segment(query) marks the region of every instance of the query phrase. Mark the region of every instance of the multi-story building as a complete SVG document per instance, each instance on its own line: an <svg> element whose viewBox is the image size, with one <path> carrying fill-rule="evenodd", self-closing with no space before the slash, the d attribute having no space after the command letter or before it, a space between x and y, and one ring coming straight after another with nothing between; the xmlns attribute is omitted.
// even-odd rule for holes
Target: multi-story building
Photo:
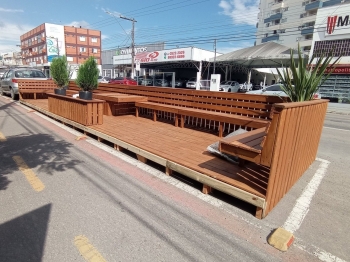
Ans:
<svg viewBox="0 0 350 262"><path fill-rule="evenodd" d="M20 52L7 52L5 53L1 53L0 56L0 65L5 66L15 66L22 65L22 56Z"/></svg>
<svg viewBox="0 0 350 262"><path fill-rule="evenodd" d="M23 59L23 64L32 66L48 68L54 57L66 55L69 63L73 65L78 65L84 62L87 58L91 56L95 57L98 65L101 65L101 31L83 28L79 27L58 25L56 24L45 23L20 36L22 57Z"/></svg>
<svg viewBox="0 0 350 262"><path fill-rule="evenodd" d="M273 41L292 48L296 48L300 44L301 49L305 52L309 52L311 48L317 11L321 8L340 4L350 0L306 0L261 0L259 6L260 10L258 17L256 44L260 44L266 42Z"/></svg>

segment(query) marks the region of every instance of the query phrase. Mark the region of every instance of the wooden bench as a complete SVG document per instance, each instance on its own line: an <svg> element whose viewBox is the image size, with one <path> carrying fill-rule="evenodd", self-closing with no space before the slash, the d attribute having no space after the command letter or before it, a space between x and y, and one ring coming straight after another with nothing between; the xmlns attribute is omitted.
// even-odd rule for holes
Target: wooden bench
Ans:
<svg viewBox="0 0 350 262"><path fill-rule="evenodd" d="M222 139L219 143L219 151L223 153L229 154L240 158L239 162L241 166L244 166L245 160L259 164L269 167L271 166L271 162L273 151L274 142L276 133L278 117L275 113L275 109L272 107L271 115L272 119L265 128L260 128L238 135Z"/></svg>
<svg viewBox="0 0 350 262"><path fill-rule="evenodd" d="M53 92L57 87L53 80L43 80L45 81L31 80L19 79L18 82L19 97L21 100L26 99L37 99L39 94L41 98L47 98L46 93L49 92Z"/></svg>
<svg viewBox="0 0 350 262"><path fill-rule="evenodd" d="M252 95L237 93L202 91L186 89L165 88L153 87L124 85L104 84L99 84L98 89L94 90L94 94L112 93L114 92L147 97L147 102L136 102L136 116L146 115L156 120L172 121L177 126L184 127L186 124L202 130L207 129L218 131L220 137L241 127L246 128L249 130L266 126L269 122L268 117L273 103L282 102L282 98L270 96ZM70 82L70 88L76 88L75 82Z"/></svg>
<svg viewBox="0 0 350 262"><path fill-rule="evenodd" d="M206 110L196 108L184 107L173 105L163 104L151 102L135 102L136 110L136 116L139 117L139 108L147 108L153 110L153 120L156 121L157 119L157 111L163 111L175 114L175 126L179 126L178 121L180 119L180 127L183 128L185 121L185 116L189 116L204 119L215 121L219 121L219 137L223 137L223 124L225 123L254 128L259 128L264 127L268 124L268 120L248 117L246 116L218 112Z"/></svg>

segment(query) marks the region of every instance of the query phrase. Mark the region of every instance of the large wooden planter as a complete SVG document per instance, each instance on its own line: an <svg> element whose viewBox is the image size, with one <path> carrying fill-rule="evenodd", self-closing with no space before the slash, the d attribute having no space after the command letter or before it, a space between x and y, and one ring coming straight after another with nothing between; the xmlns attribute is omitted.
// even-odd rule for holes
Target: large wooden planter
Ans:
<svg viewBox="0 0 350 262"><path fill-rule="evenodd" d="M48 96L48 106L50 112L68 119L87 126L94 125L99 125L103 124L103 105L105 101L96 99L90 100L82 100L82 99L65 96L57 95L49 93Z"/></svg>

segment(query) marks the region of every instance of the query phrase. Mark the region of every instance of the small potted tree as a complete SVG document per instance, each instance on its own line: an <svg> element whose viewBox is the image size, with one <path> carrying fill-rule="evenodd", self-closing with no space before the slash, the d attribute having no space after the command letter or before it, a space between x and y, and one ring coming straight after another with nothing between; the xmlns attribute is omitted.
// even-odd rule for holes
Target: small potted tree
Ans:
<svg viewBox="0 0 350 262"><path fill-rule="evenodd" d="M95 57L90 57L79 67L76 80L75 82L81 90L80 92L79 90L79 98L82 99L88 100L92 100L92 90L96 89L98 86L98 82L99 70L97 66L97 64L94 58Z"/></svg>
<svg viewBox="0 0 350 262"><path fill-rule="evenodd" d="M55 94L62 95L66 95L66 90L69 83L69 79L71 75L70 67L69 66L67 61L66 56L64 56L60 57L54 58L52 62L50 67L51 75L53 80L56 84L58 88L54 90Z"/></svg>

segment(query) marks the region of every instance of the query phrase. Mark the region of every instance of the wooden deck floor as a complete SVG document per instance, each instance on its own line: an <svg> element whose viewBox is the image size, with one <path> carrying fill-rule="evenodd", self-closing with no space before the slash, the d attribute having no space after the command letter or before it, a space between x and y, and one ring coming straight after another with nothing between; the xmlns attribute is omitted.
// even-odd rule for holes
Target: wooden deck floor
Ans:
<svg viewBox="0 0 350 262"><path fill-rule="evenodd" d="M223 182L234 187L250 193L261 198L265 198L269 172L269 169L252 163L247 164L244 168L217 157L206 151L207 146L219 140L218 136L187 128L180 128L167 123L155 122L149 119L141 117L137 118L132 115L125 115L123 116L104 116L102 125L89 126L89 128L115 138L143 150L215 179ZM27 100L23 102L27 105L31 105L42 112L49 110L46 98L37 100Z"/></svg>

